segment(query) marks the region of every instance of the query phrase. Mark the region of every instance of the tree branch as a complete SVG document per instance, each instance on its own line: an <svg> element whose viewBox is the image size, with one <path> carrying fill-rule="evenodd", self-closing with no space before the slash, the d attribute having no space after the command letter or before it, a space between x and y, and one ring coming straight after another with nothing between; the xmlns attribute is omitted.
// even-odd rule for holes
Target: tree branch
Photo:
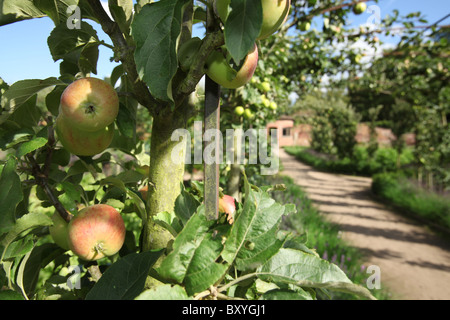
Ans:
<svg viewBox="0 0 450 320"><path fill-rule="evenodd" d="M205 75L205 70L204 68L206 60L211 53L215 48L219 47L224 44L224 37L222 31L218 31L206 35L198 51L195 61L189 70L186 76L183 81L179 84L175 92L174 100L182 102L187 96L195 90L196 86L201 79Z"/></svg>
<svg viewBox="0 0 450 320"><path fill-rule="evenodd" d="M26 156L31 165L32 175L35 177L37 185L38 185L42 188L53 205L59 214L66 222L70 222L72 216L64 207L58 199L54 194L51 188L48 183L48 174L45 174L36 161L34 157L30 154ZM48 161L48 158L50 158L49 153L46 160L46 164L52 160Z"/></svg>
<svg viewBox="0 0 450 320"><path fill-rule="evenodd" d="M109 36L113 43L115 48L116 59L122 63L127 74L133 86L133 91L136 98L139 103L149 110L152 115L158 114L162 108L166 107L166 103L155 99L151 94L146 84L141 80L139 78L136 65L134 59L134 47L129 45L119 27L117 23L110 19L99 0L88 0L89 3L104 32Z"/></svg>
<svg viewBox="0 0 450 320"><path fill-rule="evenodd" d="M353 1L349 3L344 3L336 6L328 7L324 7L311 10L309 14L302 16L304 17L299 17L296 19L294 19L292 23L288 25L287 29L289 29L297 24L302 21L311 20L313 17L321 15L325 13L338 10L343 8L346 7L355 5L360 2L367 2L371 0L359 0L357 1Z"/></svg>

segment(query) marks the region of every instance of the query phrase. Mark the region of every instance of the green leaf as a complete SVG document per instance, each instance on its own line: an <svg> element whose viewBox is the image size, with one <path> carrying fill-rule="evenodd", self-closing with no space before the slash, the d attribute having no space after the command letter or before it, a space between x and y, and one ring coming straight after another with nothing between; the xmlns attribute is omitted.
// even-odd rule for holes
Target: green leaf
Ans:
<svg viewBox="0 0 450 320"><path fill-rule="evenodd" d="M27 295L32 294L35 288L38 281L40 272L44 268L52 261L56 258L62 255L66 251L57 245L53 243L46 243L39 246L34 247L28 260L25 267L23 282L23 286Z"/></svg>
<svg viewBox="0 0 450 320"><path fill-rule="evenodd" d="M0 243L0 247L4 248L0 261L3 260L3 257L10 244L15 240L19 238L25 237L27 232L36 228L39 227L52 225L53 223L50 217L43 213L39 212L33 212L25 215L18 219L11 230L4 236Z"/></svg>
<svg viewBox="0 0 450 320"><path fill-rule="evenodd" d="M368 289L352 283L341 269L335 265L314 255L310 254L295 249L281 248L279 252L258 268L257 273L260 278L265 281L271 281L292 284L302 287L322 288L350 293L366 298L374 299Z"/></svg>
<svg viewBox="0 0 450 320"><path fill-rule="evenodd" d="M219 280L224 274L228 268L228 265L224 263L217 263L216 261L220 255L223 246L221 242L221 238L215 238L212 233L206 233L202 241L196 250L187 269L184 281L188 294L191 295L204 291Z"/></svg>
<svg viewBox="0 0 450 320"><path fill-rule="evenodd" d="M43 12L34 5L34 1L30 0L0 0L0 26L27 19L37 18L44 17L45 13Z"/></svg>
<svg viewBox="0 0 450 320"><path fill-rule="evenodd" d="M86 60L81 63L94 64L95 59L95 64L98 57L98 39L96 30L89 24L82 21L80 29L68 29L66 25L61 24L56 26L52 31L47 40L48 45L54 61L61 59L67 59L73 63L77 63L84 56ZM92 51L89 51L83 55L83 50L89 50L85 48L88 45L92 46L90 50L95 50L94 51L94 57L88 57L93 54ZM96 51L97 53L95 58Z"/></svg>
<svg viewBox="0 0 450 320"><path fill-rule="evenodd" d="M155 98L165 101L173 101L171 89L171 85L172 79L177 70L178 66L176 51L177 42L181 29L182 9L190 0L167 0L148 4L144 6L134 18L132 25L132 36L136 43L135 59L139 76L149 87L150 91Z"/></svg>
<svg viewBox="0 0 450 320"><path fill-rule="evenodd" d="M97 64L99 56L99 43L87 43L82 49L80 53L80 56L78 60L78 64L80 71L84 74L92 73L97 74Z"/></svg>
<svg viewBox="0 0 450 320"><path fill-rule="evenodd" d="M15 220L15 211L18 204L22 201L23 197L20 178L15 171L16 167L16 160L12 157L10 157L4 166L0 178L0 236L5 233L8 232L14 228Z"/></svg>
<svg viewBox="0 0 450 320"><path fill-rule="evenodd" d="M133 14L133 0L109 0L108 3L110 11L114 19L118 24L120 29L124 34L128 35L130 27Z"/></svg>
<svg viewBox="0 0 450 320"><path fill-rule="evenodd" d="M9 290L4 290L0 291L0 300L24 300L24 299L23 295L15 291Z"/></svg>
<svg viewBox="0 0 450 320"><path fill-rule="evenodd" d="M295 291L294 291L286 289L276 289L268 291L261 296L261 300L313 300L313 299L310 293L300 288L299 288Z"/></svg>
<svg viewBox="0 0 450 320"><path fill-rule="evenodd" d="M54 28L50 34L47 41L51 53L54 61L65 58L68 54L76 50L76 49L80 49L89 43L94 43L98 42L97 32L92 26L85 22L81 23L81 29L69 29L64 25L59 25Z"/></svg>
<svg viewBox="0 0 450 320"><path fill-rule="evenodd" d="M117 126L120 131L125 137L133 139L136 135L136 121L135 117L131 112L124 104L120 103L119 113L118 113L116 121Z"/></svg>
<svg viewBox="0 0 450 320"><path fill-rule="evenodd" d="M51 112L53 116L57 116L59 113L59 108L61 96L66 87L67 86L60 85L59 86L55 86L55 87L51 92L46 95L45 100L47 110Z"/></svg>
<svg viewBox="0 0 450 320"><path fill-rule="evenodd" d="M38 9L40 10L53 20L54 24L57 25L61 23L65 25L68 19L73 13L67 8L70 6L78 6L78 0L61 0L57 1L47 0L41 0L39 1L33 1Z"/></svg>
<svg viewBox="0 0 450 320"><path fill-rule="evenodd" d="M197 210L200 204L195 198L194 196L187 192L182 188L180 195L176 198L174 210L176 215L184 225L185 225L190 218Z"/></svg>
<svg viewBox="0 0 450 320"><path fill-rule="evenodd" d="M76 186L69 182L65 181L64 181L59 184L60 191L64 191L63 192L62 194L58 196L58 200L62 203L65 209L66 209L73 214L76 214L78 211L77 204L81 202L81 191L79 190L79 186Z"/></svg>
<svg viewBox="0 0 450 320"><path fill-rule="evenodd" d="M42 80L38 79L31 79L23 80L16 82L8 88L8 89L2 96L2 106L5 106L5 110L9 111L6 116L3 113L0 119L0 123L2 123L12 114L20 109L28 100L36 95L40 91L45 88L56 85L65 85L63 82L53 77ZM35 103L31 106L36 110ZM29 117L30 116L26 111L26 115ZM22 117L26 116L23 113Z"/></svg>
<svg viewBox="0 0 450 320"><path fill-rule="evenodd" d="M34 241L29 237L25 237L24 239L20 239L16 241L15 241L9 246L5 252L4 257L5 261L6 260L20 256L24 255L33 249L34 245Z"/></svg>
<svg viewBox="0 0 450 320"><path fill-rule="evenodd" d="M24 142L29 141L35 132L30 128L23 128L18 124L14 121L6 120L2 125L0 129L0 148L4 150L11 148L19 144Z"/></svg>
<svg viewBox="0 0 450 320"><path fill-rule="evenodd" d="M174 240L173 249L163 261L157 270L159 274L165 278L173 279L179 283L186 282L186 289L189 295L204 290L217 281L223 275L228 265L216 263L217 258L220 256L220 252L222 247L220 238L213 238L211 232L207 232L215 222L206 219L203 204L194 215L189 220L183 229Z"/></svg>
<svg viewBox="0 0 450 320"><path fill-rule="evenodd" d="M48 139L41 137L37 137L20 145L16 153L16 157L20 158L26 155L27 154L32 152L46 145L48 141Z"/></svg>
<svg viewBox="0 0 450 320"><path fill-rule="evenodd" d="M40 109L36 106L37 100L37 94L36 94L22 104L17 108L9 115L8 120L15 122L21 126L21 127L32 128L36 127L42 115ZM1 123L1 118L0 121Z"/></svg>
<svg viewBox="0 0 450 320"><path fill-rule="evenodd" d="M267 260L273 255L282 247L285 236L280 239L277 238L278 230L281 218L286 212L290 212L290 207L286 207L276 202L265 192L261 190L253 190L244 175L245 179L246 193L244 207L233 224L230 234L225 243L222 257L230 264L236 260L236 267L240 270L254 269Z"/></svg>
<svg viewBox="0 0 450 320"><path fill-rule="evenodd" d="M233 59L238 65L254 47L255 42L260 32L262 24L262 8L261 1L247 0L231 0L230 7L231 7L231 11L225 23L225 28L224 32L225 38L225 44Z"/></svg>
<svg viewBox="0 0 450 320"><path fill-rule="evenodd" d="M135 300L186 300L190 299L187 294L183 287L176 285L164 284L166 285L161 285L143 292L138 296L137 296Z"/></svg>
<svg viewBox="0 0 450 320"><path fill-rule="evenodd" d="M29 251L23 258L21 262L20 263L18 270L17 269L16 282L17 286L21 289L23 295L27 298L26 292L24 286L24 277L25 267L29 258L31 254L31 251Z"/></svg>
<svg viewBox="0 0 450 320"><path fill-rule="evenodd" d="M141 293L144 288L145 282L150 269L162 254L163 250L157 251L148 251L140 253L132 253L122 258L110 266L104 273L99 280L89 292L86 296L86 300L130 300L135 298Z"/></svg>
<svg viewBox="0 0 450 320"><path fill-rule="evenodd" d="M111 73L110 79L110 83L114 88L118 80L124 73L124 68L122 64L116 66Z"/></svg>
<svg viewBox="0 0 450 320"><path fill-rule="evenodd" d="M170 214L169 212L160 212L154 216L154 222L168 230L175 238L182 229L182 225L181 227L179 220L172 211Z"/></svg>
<svg viewBox="0 0 450 320"><path fill-rule="evenodd" d="M126 187L124 183L120 178L116 177L109 177L100 181L101 186L102 185L112 185L120 189L120 190L128 195L136 206L138 210L138 213L141 219L145 221L146 213L145 204L139 195L137 194L132 190Z"/></svg>

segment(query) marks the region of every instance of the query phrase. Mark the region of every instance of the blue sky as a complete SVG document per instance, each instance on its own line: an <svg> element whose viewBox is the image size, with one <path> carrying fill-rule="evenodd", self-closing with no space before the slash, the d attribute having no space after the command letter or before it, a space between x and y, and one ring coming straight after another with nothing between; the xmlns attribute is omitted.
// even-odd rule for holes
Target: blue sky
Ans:
<svg viewBox="0 0 450 320"><path fill-rule="evenodd" d="M42 18L24 21L0 27L0 42L3 46L0 50L0 75L9 85L21 79L42 79L59 75L59 62L54 62L47 46L47 38L54 26L52 21L48 18ZM410 12L421 11L431 23L435 22L450 12L450 0L380 0L377 5L380 9L380 13L382 18L391 13L395 9L399 10L401 15L405 15ZM98 67L98 73L96 76L101 78L109 75L111 71L117 64L109 62L109 59L112 55L112 51L105 47L101 46ZM353 16L350 18L353 25L357 25L364 24L371 15L367 12L359 16ZM100 26L90 21L97 30L100 38L109 43L108 37L102 32ZM442 23L450 24L450 18ZM383 39L387 42L392 41L391 39ZM376 3L368 2L369 6Z"/></svg>

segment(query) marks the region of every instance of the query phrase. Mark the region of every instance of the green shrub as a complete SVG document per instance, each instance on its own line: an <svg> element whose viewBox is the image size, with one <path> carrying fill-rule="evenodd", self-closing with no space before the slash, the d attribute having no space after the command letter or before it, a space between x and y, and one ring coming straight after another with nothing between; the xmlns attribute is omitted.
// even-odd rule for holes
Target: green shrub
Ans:
<svg viewBox="0 0 450 320"><path fill-rule="evenodd" d="M398 154L396 150L392 148L379 148L371 159L366 147L362 146L358 146L354 148L353 156L334 160L332 158L320 157L312 153L308 148L302 147L285 147L286 152L293 155L298 159L303 162L314 167L319 170L336 173L369 176L383 172L393 172L398 170L397 166ZM399 159L400 159L399 165L402 166L406 165L412 162L414 158L411 149L404 149Z"/></svg>
<svg viewBox="0 0 450 320"><path fill-rule="evenodd" d="M426 190L417 186L401 173L381 173L373 176L372 190L375 194L389 203L409 214L433 225L437 225L450 230L450 199L432 192Z"/></svg>

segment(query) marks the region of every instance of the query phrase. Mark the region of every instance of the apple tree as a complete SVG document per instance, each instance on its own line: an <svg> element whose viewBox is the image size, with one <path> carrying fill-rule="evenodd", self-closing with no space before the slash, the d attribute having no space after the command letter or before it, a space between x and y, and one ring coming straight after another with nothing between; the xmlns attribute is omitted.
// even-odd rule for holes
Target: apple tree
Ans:
<svg viewBox="0 0 450 320"><path fill-rule="evenodd" d="M395 135L399 137L406 133L415 133L415 146L414 151L418 168L417 176L419 181L431 188L443 189L448 188L449 176L449 127L448 122L450 115L448 104L449 93L448 84L450 74L448 68L449 61L448 50L449 35L448 28L431 24L424 28L416 28L413 19L417 19L422 22L427 22L419 12L408 15L403 23L403 35L398 45L394 48L383 52L383 56L375 60L362 77L348 79L347 83L350 92L351 102L362 115L365 120L371 118L367 110L378 108L377 115L377 120L386 122L392 129ZM399 151L404 147L404 142L401 138L395 144Z"/></svg>
<svg viewBox="0 0 450 320"><path fill-rule="evenodd" d="M322 259L297 236L280 230L281 217L297 212L295 206L278 203L270 197L270 191L281 186L256 186L242 173L243 198L239 202L231 201L219 192L216 178L211 179L208 170L217 175L217 164L205 166L205 183L193 182L188 189L183 182L187 149L185 141L171 139L176 130L185 129L196 114L196 87L206 73L205 104L205 128L219 129L219 93L223 75L212 71L216 62L231 73L231 81L259 40L264 29L266 38L278 30L280 17L272 17L264 7L276 6L274 1L237 0L223 1L166 0L152 1L108 0L109 15L99 0L23 1L2 0L0 26L26 19L48 17L56 24L47 41L51 56L60 66L60 74L46 79L26 79L10 84L1 81L0 144L3 152L0 169L0 295L5 298L50 299L316 299L318 293L329 290L349 292L364 298L374 298L368 290L351 282L337 266ZM113 71L106 80L117 94L118 106L112 121L101 118L103 101L115 100L115 93L97 96L102 90L96 85L82 86L80 91L66 93L73 85L96 74L100 45L111 49ZM65 94L73 98L80 94L93 100L74 106L82 115L80 135L94 140L94 134L108 138L109 132L97 132L113 126L113 138L107 148L97 154L82 154L69 146L82 140L63 130L75 129L73 114L64 109ZM151 118L150 145L149 154L144 141L137 139L136 128L142 111ZM193 39L194 23L205 29L203 39ZM284 8L280 14L288 14L291 1L275 1ZM110 40L99 39L97 27L102 28ZM104 120L99 129L85 119ZM226 18L216 9L219 4L226 10ZM244 83L250 81L251 75L246 74Z"/></svg>

